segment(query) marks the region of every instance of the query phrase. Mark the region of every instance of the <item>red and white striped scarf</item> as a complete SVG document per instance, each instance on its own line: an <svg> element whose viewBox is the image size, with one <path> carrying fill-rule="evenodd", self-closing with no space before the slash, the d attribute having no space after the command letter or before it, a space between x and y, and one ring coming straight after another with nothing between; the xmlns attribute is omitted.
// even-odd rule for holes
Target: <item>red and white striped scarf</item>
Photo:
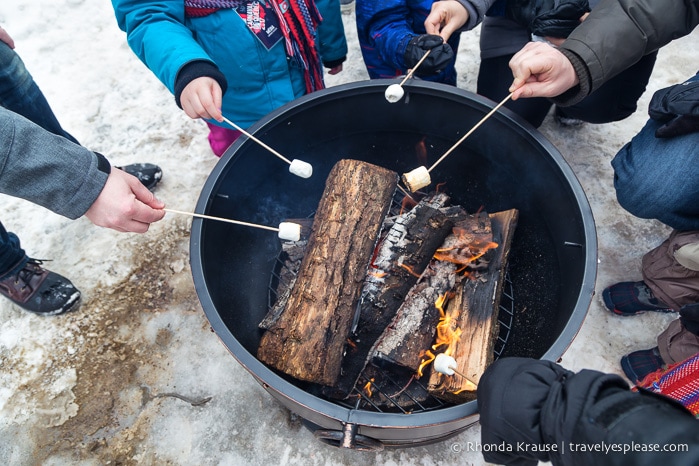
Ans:
<svg viewBox="0 0 699 466"><path fill-rule="evenodd" d="M306 92L309 93L324 88L322 66L315 43L317 27L322 18L313 0L270 0L279 21L280 29L284 37L287 56L296 60L304 70ZM200 17L209 15L221 9L230 8L236 8L249 2L245 0L184 0L185 8L185 14L189 17ZM288 9L282 12L282 7L288 5Z"/></svg>

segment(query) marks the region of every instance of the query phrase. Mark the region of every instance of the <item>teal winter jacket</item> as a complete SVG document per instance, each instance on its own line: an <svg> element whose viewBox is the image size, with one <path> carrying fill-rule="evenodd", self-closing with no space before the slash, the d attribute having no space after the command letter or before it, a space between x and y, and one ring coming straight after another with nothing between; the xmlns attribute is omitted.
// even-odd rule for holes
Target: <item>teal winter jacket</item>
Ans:
<svg viewBox="0 0 699 466"><path fill-rule="evenodd" d="M129 46L144 63L174 95L178 75L184 66L197 61L205 61L218 68L225 78L227 85L223 98L222 109L224 116L243 127L248 127L273 110L305 94L303 70L287 59L283 39L268 50L249 29L239 15L233 9L223 9L207 16L192 18L185 17L184 0L112 0L119 27L126 32ZM341 63L348 54L339 0L315 0L323 19L317 30L316 44L322 62L327 65Z"/></svg>

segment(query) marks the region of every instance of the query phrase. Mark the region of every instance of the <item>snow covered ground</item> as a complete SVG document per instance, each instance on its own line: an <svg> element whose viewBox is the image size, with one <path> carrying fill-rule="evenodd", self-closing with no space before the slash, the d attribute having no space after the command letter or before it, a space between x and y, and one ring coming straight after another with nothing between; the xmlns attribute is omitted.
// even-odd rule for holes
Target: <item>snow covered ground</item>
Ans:
<svg viewBox="0 0 699 466"><path fill-rule="evenodd" d="M371 453L341 450L321 443L252 379L212 333L194 290L188 259L190 218L168 215L145 235L123 234L92 226L87 219L71 221L21 200L1 196L0 218L8 230L18 234L31 257L53 260L47 266L71 279L83 292L83 303L79 311L55 318L38 318L0 299L0 463L10 465L116 464L229 465L470 465L484 464L481 455L458 447L480 440L478 425L449 440L428 446ZM0 3L0 23L14 38L18 52L48 98L63 126L87 147L102 152L117 166L137 161L159 163L165 175L156 193L171 209L193 210L202 186L217 161L208 148L204 123L191 121L176 106L171 95L129 50L107 0L14 0ZM654 346L656 336L674 318L669 315L647 315L623 320L604 311L599 292L607 285L620 280L640 279L640 256L665 238L669 230L660 223L633 218L615 203L609 160L645 123L647 102L654 91L695 74L699 31L662 49L651 82L636 114L620 123L560 129L549 117L541 129L570 163L585 190L595 215L599 244L598 290L582 329L561 362L570 369L590 368L619 373L618 358L631 351ZM474 92L478 62L478 30L463 34L459 55L460 87ZM329 85L367 79L357 44L352 8L344 17L351 50L343 73L328 78Z"/></svg>

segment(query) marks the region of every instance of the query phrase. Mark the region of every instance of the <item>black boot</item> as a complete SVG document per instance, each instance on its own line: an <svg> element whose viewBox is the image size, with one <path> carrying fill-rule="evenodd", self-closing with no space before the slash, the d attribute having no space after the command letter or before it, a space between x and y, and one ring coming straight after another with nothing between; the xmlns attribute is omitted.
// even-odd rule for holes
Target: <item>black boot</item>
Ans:
<svg viewBox="0 0 699 466"><path fill-rule="evenodd" d="M160 167L154 164L148 163L137 163L119 167L114 167L124 171L134 176L147 188L151 190L159 183L162 177L162 171Z"/></svg>
<svg viewBox="0 0 699 466"><path fill-rule="evenodd" d="M79 290L66 278L41 267L42 261L31 259L24 267L16 273L0 281L0 293L25 310L41 315L47 316L61 314L78 308L81 295Z"/></svg>

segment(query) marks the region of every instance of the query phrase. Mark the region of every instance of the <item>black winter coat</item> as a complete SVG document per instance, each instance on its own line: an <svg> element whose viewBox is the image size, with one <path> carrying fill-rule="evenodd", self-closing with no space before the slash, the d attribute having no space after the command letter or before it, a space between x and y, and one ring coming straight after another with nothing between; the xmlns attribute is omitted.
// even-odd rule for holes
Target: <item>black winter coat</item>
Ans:
<svg viewBox="0 0 699 466"><path fill-rule="evenodd" d="M699 422L676 401L647 392L632 392L622 377L589 370L573 373L552 362L523 358L503 358L492 364L480 379L477 394L480 417L483 454L486 461L498 464L525 466L536 465L538 461L550 461L556 466L694 465L699 464Z"/></svg>

